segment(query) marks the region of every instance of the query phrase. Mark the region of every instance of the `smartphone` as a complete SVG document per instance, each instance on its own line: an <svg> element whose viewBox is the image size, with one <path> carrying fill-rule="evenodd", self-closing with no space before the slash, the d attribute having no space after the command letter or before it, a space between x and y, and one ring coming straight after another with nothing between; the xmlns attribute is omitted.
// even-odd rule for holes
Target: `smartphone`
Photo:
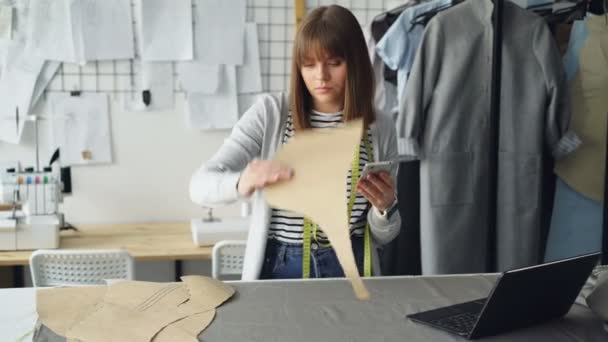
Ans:
<svg viewBox="0 0 608 342"><path fill-rule="evenodd" d="M383 170L389 172L389 173L392 171L393 161L385 161L381 162L377 162L367 163L364 167L361 173L360 178L361 179L365 179L369 173L375 173L379 172Z"/></svg>

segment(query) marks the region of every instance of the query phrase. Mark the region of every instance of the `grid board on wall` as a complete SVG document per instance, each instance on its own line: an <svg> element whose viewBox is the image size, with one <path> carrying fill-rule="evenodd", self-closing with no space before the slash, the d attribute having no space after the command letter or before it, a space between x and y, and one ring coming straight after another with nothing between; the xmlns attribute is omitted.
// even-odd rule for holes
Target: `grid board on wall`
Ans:
<svg viewBox="0 0 608 342"><path fill-rule="evenodd" d="M247 0L247 9L246 14L247 22L257 22L263 92L271 92L284 91L288 89L292 43L295 27L294 0ZM86 92L127 93L135 91L139 78L138 45L136 40L136 60L115 60L90 62L83 66L63 62L47 89L50 92L67 92L75 90ZM306 0L307 10L323 5L336 4L349 8L357 18L361 25L365 25L384 10L386 0ZM137 32L136 27L138 19L134 4L132 1L134 36L137 41ZM178 83L176 74L174 77L174 92L183 92Z"/></svg>

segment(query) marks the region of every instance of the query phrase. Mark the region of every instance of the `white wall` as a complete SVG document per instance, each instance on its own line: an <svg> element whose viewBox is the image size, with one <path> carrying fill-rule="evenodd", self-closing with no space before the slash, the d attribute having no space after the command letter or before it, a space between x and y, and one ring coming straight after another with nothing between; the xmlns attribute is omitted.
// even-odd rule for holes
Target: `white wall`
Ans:
<svg viewBox="0 0 608 342"><path fill-rule="evenodd" d="M164 221L183 221L203 215L203 211L190 202L188 194L188 184L191 173L213 154L221 144L230 131L201 131L188 129L185 120L183 94L178 94L175 108L172 112L140 113L123 111L120 99L111 98L111 111L110 115L113 157L114 163L106 165L72 166L72 184L73 194L65 198L63 209L68 221L75 224L84 223L114 223ZM0 142L0 161L19 160L25 165L34 165L34 129L26 126L26 133L21 145L11 145ZM41 141L45 143L41 150L42 161L48 162L50 153L46 144L47 126L44 120L41 125ZM238 214L237 206L218 210L219 214Z"/></svg>
<svg viewBox="0 0 608 342"><path fill-rule="evenodd" d="M184 109L184 94L177 94L175 109L169 112L145 113L126 112L122 108L121 99L111 97L111 111L110 116L114 163L106 165L78 166L72 168L72 195L65 198L63 208L67 221L75 225L87 223L114 223L188 221L192 218L202 217L206 212L191 202L188 193L189 178L195 169L212 156L230 131L198 131L187 128ZM26 166L35 164L34 127L27 127L21 145L12 145L0 142L0 162L18 160ZM144 272L137 271L138 279L172 281L173 264L169 262L137 264ZM209 263L188 261L184 263L184 274L210 274ZM41 150L42 163L48 163L50 154L47 142L48 126L44 121L40 126L41 140L44 144ZM213 211L219 216L235 216L240 214L238 204ZM44 109L35 112L44 113Z"/></svg>

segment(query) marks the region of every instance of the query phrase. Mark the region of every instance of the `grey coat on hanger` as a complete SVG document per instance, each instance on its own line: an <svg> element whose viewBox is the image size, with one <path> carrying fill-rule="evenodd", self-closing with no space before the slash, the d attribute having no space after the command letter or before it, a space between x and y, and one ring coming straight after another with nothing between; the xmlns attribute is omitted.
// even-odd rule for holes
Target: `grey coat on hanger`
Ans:
<svg viewBox="0 0 608 342"><path fill-rule="evenodd" d="M575 134L568 131L570 112L567 85L560 57L553 38L543 19L506 1L504 7L504 29L499 151L488 152L489 134L488 118L490 114L493 31L491 18L493 6L490 0L469 0L437 15L428 24L410 75L405 100L398 116L397 125L400 152L420 157L421 163L421 249L423 274L488 272L488 248L496 248L498 271L536 264L540 258L542 162L543 149L550 151L554 158L560 158L576 148L578 140ZM487 176L489 153L498 153L498 181L497 240L495 246L488 246L487 210L488 194Z"/></svg>

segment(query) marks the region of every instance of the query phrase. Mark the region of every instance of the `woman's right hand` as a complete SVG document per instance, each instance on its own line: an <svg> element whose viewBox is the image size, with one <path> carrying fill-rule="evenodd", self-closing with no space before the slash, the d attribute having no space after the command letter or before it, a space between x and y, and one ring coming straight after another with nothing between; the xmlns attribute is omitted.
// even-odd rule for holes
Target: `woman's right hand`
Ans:
<svg viewBox="0 0 608 342"><path fill-rule="evenodd" d="M293 176L294 172L293 169L278 162L267 160L257 160L257 159L250 162L242 173L237 186L237 190L241 196L248 197L257 189L262 189L266 186L272 184L282 181L290 180Z"/></svg>

